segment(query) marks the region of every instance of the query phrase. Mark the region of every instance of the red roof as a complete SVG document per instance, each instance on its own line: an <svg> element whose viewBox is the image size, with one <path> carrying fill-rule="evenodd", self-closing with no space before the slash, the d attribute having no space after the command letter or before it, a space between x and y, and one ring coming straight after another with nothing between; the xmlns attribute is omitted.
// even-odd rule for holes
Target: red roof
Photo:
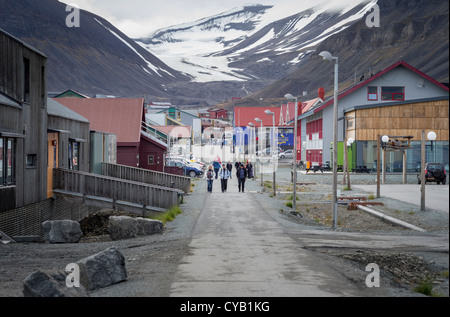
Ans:
<svg viewBox="0 0 450 317"><path fill-rule="evenodd" d="M144 99L140 98L128 99L112 98L104 99L90 98L92 99L64 98L58 98L57 102L78 113L90 121L91 130L108 133L117 134L117 143L140 143L141 132L141 126L143 115L143 111Z"/></svg>
<svg viewBox="0 0 450 317"><path fill-rule="evenodd" d="M191 138L191 133L192 127L190 126L154 126L152 127L172 137Z"/></svg>
<svg viewBox="0 0 450 317"><path fill-rule="evenodd" d="M403 61L400 61L381 71L368 79L363 81L360 83L344 91L338 95L338 100L340 100L358 89L366 85L394 69L398 67L403 66L407 68L429 81L440 87L448 92L450 88L446 86L417 69L407 63ZM334 98L330 99L326 103L314 110L314 114L324 109L329 106L334 104Z"/></svg>

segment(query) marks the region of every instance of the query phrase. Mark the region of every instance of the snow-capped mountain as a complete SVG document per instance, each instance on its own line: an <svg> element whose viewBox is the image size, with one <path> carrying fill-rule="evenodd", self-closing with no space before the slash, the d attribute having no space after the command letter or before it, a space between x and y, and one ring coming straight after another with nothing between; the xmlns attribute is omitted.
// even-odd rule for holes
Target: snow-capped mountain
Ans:
<svg viewBox="0 0 450 317"><path fill-rule="evenodd" d="M315 49L323 40L344 30L364 16L376 4L377 0L353 0L344 6L328 1L309 8L303 8L301 2L297 8L286 10L275 5L270 6L257 4L243 6L223 13L194 22L165 28L146 38L136 41L171 67L190 76L193 82L236 81L241 82L255 81L269 83L282 78L294 71ZM297 10L297 14L289 15Z"/></svg>

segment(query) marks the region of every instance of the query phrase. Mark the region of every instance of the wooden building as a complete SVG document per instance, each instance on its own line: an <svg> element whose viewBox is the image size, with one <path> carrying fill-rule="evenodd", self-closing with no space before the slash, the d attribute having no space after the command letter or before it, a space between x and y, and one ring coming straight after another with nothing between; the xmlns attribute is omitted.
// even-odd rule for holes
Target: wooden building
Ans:
<svg viewBox="0 0 450 317"><path fill-rule="evenodd" d="M352 146L352 167L365 166L370 169L376 164L377 154L377 135L404 136L414 136L411 140L412 149L408 150L407 169L412 171L420 160L420 154L421 130L435 131L439 138L434 142L433 153L427 150L427 161L436 161L448 166L449 160L448 152L449 146L449 120L448 116L449 96L449 88L404 61L400 61L338 94L338 165L342 165L344 143L346 139L352 138L356 141ZM314 151L321 155L314 156L313 166L332 161L333 123L333 113L334 97L308 110L299 118L302 131L306 131L306 138L305 142L308 146L308 151ZM402 153L390 152L387 157L387 171L401 171L402 159Z"/></svg>
<svg viewBox="0 0 450 317"><path fill-rule="evenodd" d="M52 99L49 98L47 103L48 111L48 153L47 198L53 197L53 168L61 168L85 172L89 172L90 168L89 164L90 160L90 146L89 142L90 132L90 122L85 118Z"/></svg>
<svg viewBox="0 0 450 317"><path fill-rule="evenodd" d="M117 164L133 167L139 167L155 171L163 171L164 163L164 156L167 151L167 144L154 137L150 134L145 133L142 128L145 126L144 107L144 100L141 98L91 98L86 99L76 98L58 98L57 101L72 110L78 113L89 120L91 125L92 130L117 135Z"/></svg>
<svg viewBox="0 0 450 317"><path fill-rule="evenodd" d="M46 83L47 59L44 54L4 31L0 29L0 211L8 210L41 201L47 197L47 106Z"/></svg>

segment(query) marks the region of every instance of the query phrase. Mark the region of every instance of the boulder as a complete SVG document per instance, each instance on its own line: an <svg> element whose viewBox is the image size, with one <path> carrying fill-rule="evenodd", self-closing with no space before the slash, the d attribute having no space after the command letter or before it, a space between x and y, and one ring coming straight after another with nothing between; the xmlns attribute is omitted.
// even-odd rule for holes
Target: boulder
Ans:
<svg viewBox="0 0 450 317"><path fill-rule="evenodd" d="M141 236L162 233L164 229L164 225L162 222L154 220L141 218L135 218L124 216L113 216L109 218L109 223L108 228L109 234L112 240L118 240L134 238Z"/></svg>
<svg viewBox="0 0 450 317"><path fill-rule="evenodd" d="M79 222L68 220L58 220L56 221L45 221L42 225L44 232L44 238L45 242L54 244L61 243L78 243L82 237L82 233Z"/></svg>
<svg viewBox="0 0 450 317"><path fill-rule="evenodd" d="M58 297L89 297L88 293L83 286L70 288L66 284L67 273L58 270L56 271L37 271L29 275L24 281L24 286L23 291L24 297L37 297L41 298Z"/></svg>
<svg viewBox="0 0 450 317"><path fill-rule="evenodd" d="M164 230L164 224L160 221L142 218L136 218L138 225L139 233L137 234L141 236L144 235L150 235L162 233Z"/></svg>
<svg viewBox="0 0 450 317"><path fill-rule="evenodd" d="M127 273L124 256L114 247L112 247L104 251L81 260L77 263L80 269L80 282L87 290L92 291L118 283L127 280Z"/></svg>

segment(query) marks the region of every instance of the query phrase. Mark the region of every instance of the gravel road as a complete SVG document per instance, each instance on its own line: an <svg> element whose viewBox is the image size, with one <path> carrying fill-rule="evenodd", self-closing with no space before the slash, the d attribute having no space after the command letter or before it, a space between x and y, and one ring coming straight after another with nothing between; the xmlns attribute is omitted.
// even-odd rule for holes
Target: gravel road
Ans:
<svg viewBox="0 0 450 317"><path fill-rule="evenodd" d="M429 252L429 250L366 250L350 248L317 248L317 252L326 256L328 261L334 261L337 269L364 272L363 266L365 261L370 258L366 252L378 257L379 263L383 263L383 276L391 287L390 294L394 296L421 296L410 289L427 275L433 276L435 292L448 297L448 214L429 210L424 213L418 212L417 206L390 199L379 199L386 205L376 209L425 229L426 233L416 232L388 224L361 211L348 211L344 205L339 207L339 228L335 231L330 229L330 206L327 202L331 188L330 175L299 175L299 182L307 184L298 186L298 213L294 213L286 204L292 186L290 182L290 170L285 168L278 171L277 175L278 193L277 197L272 197L271 188L266 188L266 192L261 193L260 180L248 180L247 188L275 220L287 227L302 228L319 232L363 232L381 234L396 234L420 236L435 235L447 235L447 249L443 252ZM204 179L193 180L194 190L186 198L181 207L184 212L172 222L167 224L164 234L121 241L112 241L106 236L84 239L82 243L66 245L32 244L0 244L0 297L22 297L23 279L36 270L64 269L66 265L114 246L124 253L129 277L127 281L92 293L91 297L166 297L170 296L173 277L180 262L186 254L193 230L199 215L205 206L206 185ZM374 184L374 175L352 175L352 184ZM401 183L401 175L388 175L387 181L393 183ZM367 194L356 190L349 192L343 192L344 185L339 184L341 192L346 195ZM408 178L409 182L414 183L415 174Z"/></svg>

